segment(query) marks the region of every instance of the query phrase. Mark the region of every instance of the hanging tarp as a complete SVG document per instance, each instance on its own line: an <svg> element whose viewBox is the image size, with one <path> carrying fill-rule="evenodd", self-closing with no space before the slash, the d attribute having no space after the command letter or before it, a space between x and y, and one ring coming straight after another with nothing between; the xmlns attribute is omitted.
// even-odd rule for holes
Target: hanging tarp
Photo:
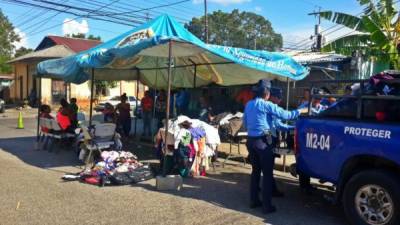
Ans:
<svg viewBox="0 0 400 225"><path fill-rule="evenodd" d="M144 83L150 86L160 88L166 87L167 81L168 42L172 41L172 57L174 57L172 75L172 87L193 87L194 81L199 86L215 83L221 85L235 85L255 83L260 79L265 78L284 80L288 78L292 80L301 80L309 73L308 69L295 62L292 58L284 54L206 44L192 34L172 18L167 15L162 15L150 22L142 25L111 40L86 51L65 58L49 60L39 63L37 69L42 76L61 78L65 81L78 84L90 79L90 70L94 67L96 79L107 80L133 80L139 78Z"/></svg>

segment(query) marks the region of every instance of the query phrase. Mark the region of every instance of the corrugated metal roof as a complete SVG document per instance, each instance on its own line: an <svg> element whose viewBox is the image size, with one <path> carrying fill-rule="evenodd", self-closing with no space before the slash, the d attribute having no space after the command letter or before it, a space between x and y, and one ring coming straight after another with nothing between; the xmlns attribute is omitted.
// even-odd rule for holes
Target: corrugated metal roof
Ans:
<svg viewBox="0 0 400 225"><path fill-rule="evenodd" d="M57 45L52 47L37 51L29 53L14 59L8 61L8 63L12 63L30 60L35 59L44 59L59 58L69 56L75 54L72 50L68 48L63 45Z"/></svg>
<svg viewBox="0 0 400 225"><path fill-rule="evenodd" d="M102 42L97 40L93 40L77 38L73 38L57 36L46 36L46 37L42 42L47 38L51 40L56 44L54 45L63 45L69 48L76 53L89 49L98 45L99 44L103 43ZM41 44L39 44L38 49L40 45Z"/></svg>
<svg viewBox="0 0 400 225"><path fill-rule="evenodd" d="M291 51L289 52L284 52L287 54L293 57L293 59L302 64L325 63L323 62L339 62L347 59L350 57L339 54L333 53L312 52L301 52Z"/></svg>

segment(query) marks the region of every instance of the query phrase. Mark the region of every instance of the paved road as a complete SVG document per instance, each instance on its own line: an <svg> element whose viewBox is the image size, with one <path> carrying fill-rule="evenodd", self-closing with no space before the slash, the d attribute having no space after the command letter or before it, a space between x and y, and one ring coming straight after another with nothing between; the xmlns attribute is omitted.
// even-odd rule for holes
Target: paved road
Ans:
<svg viewBox="0 0 400 225"><path fill-rule="evenodd" d="M224 169L218 168L218 173L210 174L208 178L186 179L184 189L178 192L159 192L154 189L155 184L154 180L132 186L107 187L103 188L75 182L61 182L60 177L66 172L79 171L79 163L72 152L62 151L58 154L34 150L34 119L25 119L25 130L16 130L16 118L5 117L0 119L0 224L178 224L245 224L302 225L344 225L343 214L339 207L331 206L324 201L320 194L312 197L304 196L298 190L296 181L285 174L277 172L279 185L286 194L285 198L279 199L273 199L279 211L272 215L264 216L258 209L254 210L247 208L247 188L249 181L249 168L237 165L228 166Z"/></svg>

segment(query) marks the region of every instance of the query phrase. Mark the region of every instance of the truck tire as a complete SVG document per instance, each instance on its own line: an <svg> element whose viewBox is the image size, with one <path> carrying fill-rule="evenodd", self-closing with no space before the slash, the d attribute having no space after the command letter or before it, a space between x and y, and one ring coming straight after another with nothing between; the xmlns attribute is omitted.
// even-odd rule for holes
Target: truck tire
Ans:
<svg viewBox="0 0 400 225"><path fill-rule="evenodd" d="M0 113L4 113L5 111L5 107L3 106L4 107L0 107Z"/></svg>
<svg viewBox="0 0 400 225"><path fill-rule="evenodd" d="M400 217L399 213L400 207L400 182L393 174L387 171L379 170L369 170L354 174L345 186L342 202L345 214L350 222L355 225L396 225L400 224Z"/></svg>

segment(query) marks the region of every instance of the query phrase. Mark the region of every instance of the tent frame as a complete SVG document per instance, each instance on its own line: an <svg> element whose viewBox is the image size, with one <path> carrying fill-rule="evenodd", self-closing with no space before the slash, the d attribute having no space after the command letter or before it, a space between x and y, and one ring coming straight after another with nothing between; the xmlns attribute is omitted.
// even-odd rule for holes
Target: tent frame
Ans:
<svg viewBox="0 0 400 225"><path fill-rule="evenodd" d="M168 70L167 79L167 94L165 128L165 139L168 140L169 130L170 108L170 104L171 100L170 97L171 89L172 67L179 68L194 67L193 82L193 88L196 88L197 70L197 66L215 65L222 64L234 64L234 62L227 62L205 63L197 64L190 59L189 60L194 64L190 65L173 65L172 51L173 47L173 40L168 40L168 67L148 68L134 68L137 72L138 75L136 81L137 81L136 90L136 105L135 112L137 112L138 102L138 98L140 75L140 70L159 70L166 69ZM91 68L91 92L90 99L89 126L93 125L92 124L93 98L94 85L95 77L94 68ZM39 134L39 129L41 98L41 78L42 77L38 76L39 80L39 106L38 111L37 134L37 141L39 142L40 137ZM162 175L165 176L167 175L167 165L166 163L168 147L169 146L165 145L163 150L164 154L164 158ZM290 89L289 91L290 81L287 77L286 109L289 107L289 103ZM137 134L137 115L135 115L135 133L135 137Z"/></svg>

